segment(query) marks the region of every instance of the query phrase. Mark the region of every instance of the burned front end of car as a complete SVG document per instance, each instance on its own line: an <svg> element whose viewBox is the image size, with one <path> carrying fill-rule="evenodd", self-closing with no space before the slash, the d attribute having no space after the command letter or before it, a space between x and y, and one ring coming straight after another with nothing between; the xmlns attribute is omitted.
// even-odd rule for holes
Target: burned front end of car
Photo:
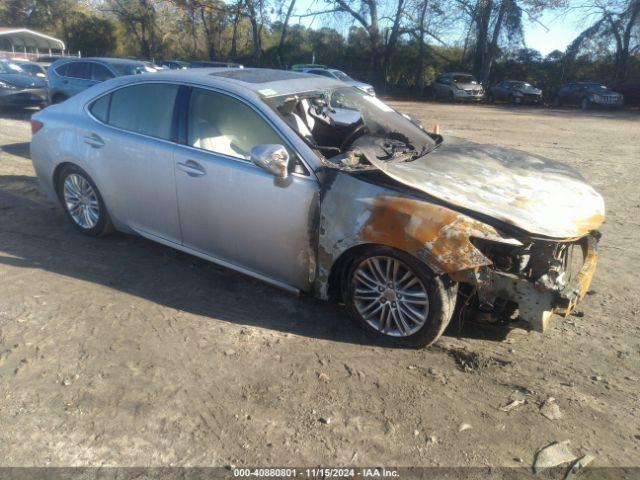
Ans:
<svg viewBox="0 0 640 480"><path fill-rule="evenodd" d="M464 139L427 132L419 122L400 114L376 98L351 89L337 88L269 98L269 103L318 154L323 163L318 173L322 185L315 292L321 298L331 298L334 286L340 282L342 270L351 257L372 246L388 247L408 254L419 260L430 273L456 285L460 310L485 312L494 321L505 311L510 311L539 332L546 330L553 313L568 315L587 292L595 270L600 226L604 220L604 202L601 196L570 167L534 154L500 146L474 143Z"/></svg>
<svg viewBox="0 0 640 480"><path fill-rule="evenodd" d="M597 260L597 245L601 234L597 231L593 231L581 238L562 241L544 239L524 240L514 240L504 243L477 238L471 241L492 263L467 273L466 281L473 286L473 292L477 297L477 306L481 311L488 312L503 308L507 305L517 306L519 319L528 323L535 331L544 332L548 326L552 313L568 316L579 301L584 297L588 290L595 271Z"/></svg>

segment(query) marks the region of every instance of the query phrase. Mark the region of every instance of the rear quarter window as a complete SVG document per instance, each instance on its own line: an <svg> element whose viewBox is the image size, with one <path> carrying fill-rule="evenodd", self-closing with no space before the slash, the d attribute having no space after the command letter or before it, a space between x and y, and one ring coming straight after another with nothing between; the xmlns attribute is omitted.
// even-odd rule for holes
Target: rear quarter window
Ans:
<svg viewBox="0 0 640 480"><path fill-rule="evenodd" d="M93 116L104 123L108 123L109 111L110 104L111 100L111 94L108 94L101 97L95 101L89 106L89 110Z"/></svg>

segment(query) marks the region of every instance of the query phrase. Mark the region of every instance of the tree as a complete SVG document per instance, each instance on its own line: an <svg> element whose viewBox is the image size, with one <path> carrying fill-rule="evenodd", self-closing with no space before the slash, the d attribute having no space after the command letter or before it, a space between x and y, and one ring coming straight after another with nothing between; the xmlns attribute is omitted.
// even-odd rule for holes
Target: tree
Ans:
<svg viewBox="0 0 640 480"><path fill-rule="evenodd" d="M82 13L78 13L68 27L67 37L68 49L75 51L79 51L86 56L109 56L114 52L116 45L116 28L112 21L97 15L89 15Z"/></svg>
<svg viewBox="0 0 640 480"><path fill-rule="evenodd" d="M159 48L159 43L156 28L157 14L154 0L107 0L107 8L104 10L114 14L119 21L127 27L127 31L131 33L135 38L139 47L141 55L145 58L152 58L160 53Z"/></svg>
<svg viewBox="0 0 640 480"><path fill-rule="evenodd" d="M615 64L612 81L615 85L622 82L627 78L630 53L632 48L633 32L640 28L640 0L607 0L602 3L597 3L587 7L587 18L591 18L595 15L597 19L577 37L567 49L567 57L569 62L573 61L578 53L591 41L604 38L613 39Z"/></svg>

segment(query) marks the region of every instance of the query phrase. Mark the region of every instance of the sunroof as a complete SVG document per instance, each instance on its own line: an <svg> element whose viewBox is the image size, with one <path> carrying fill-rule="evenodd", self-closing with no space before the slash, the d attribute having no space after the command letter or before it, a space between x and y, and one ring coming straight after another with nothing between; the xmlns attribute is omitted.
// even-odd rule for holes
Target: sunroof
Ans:
<svg viewBox="0 0 640 480"><path fill-rule="evenodd" d="M222 70L218 72L211 73L210 75L224 77L248 83L252 83L256 84L299 78L306 76L306 75L300 73L282 70L268 69L230 69L228 70Z"/></svg>

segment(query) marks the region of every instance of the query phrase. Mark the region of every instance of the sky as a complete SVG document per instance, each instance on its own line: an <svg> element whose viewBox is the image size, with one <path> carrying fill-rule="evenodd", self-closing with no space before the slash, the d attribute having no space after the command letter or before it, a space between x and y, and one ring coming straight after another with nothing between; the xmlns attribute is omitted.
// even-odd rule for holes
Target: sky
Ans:
<svg viewBox="0 0 640 480"><path fill-rule="evenodd" d="M548 32L544 27L537 23L525 21L525 41L528 48L532 48L539 51L544 55L556 50L564 51L567 46L578 36L585 27L578 19L570 16L564 17L559 17L557 12L547 12L539 19L542 24L547 27Z"/></svg>
<svg viewBox="0 0 640 480"><path fill-rule="evenodd" d="M547 12L539 18L539 22L531 22L525 16L525 41L528 48L532 48L541 52L543 56L557 49L563 51L585 27L576 16L566 15L561 17L558 12ZM327 7L321 0L298 0L296 4L296 12L301 13L308 11L320 11ZM339 29L335 24L331 15L326 15L314 18L308 17L301 19L300 23L317 28L324 24ZM296 24L298 20L294 15L291 22ZM348 28L348 24L344 29L345 35Z"/></svg>

